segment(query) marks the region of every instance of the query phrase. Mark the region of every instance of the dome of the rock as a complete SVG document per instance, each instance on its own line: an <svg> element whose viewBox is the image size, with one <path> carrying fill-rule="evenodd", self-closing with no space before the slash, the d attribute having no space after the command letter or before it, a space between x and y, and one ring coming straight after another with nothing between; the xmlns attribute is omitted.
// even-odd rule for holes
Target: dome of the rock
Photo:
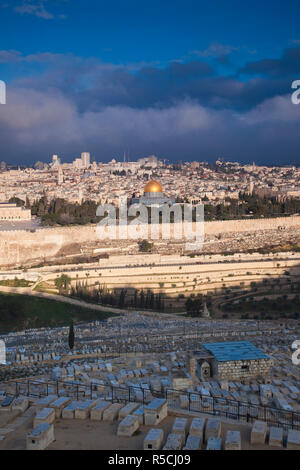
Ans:
<svg viewBox="0 0 300 470"><path fill-rule="evenodd" d="M163 189L160 183L154 180L150 180L146 185L144 191L144 193L162 193L163 191Z"/></svg>

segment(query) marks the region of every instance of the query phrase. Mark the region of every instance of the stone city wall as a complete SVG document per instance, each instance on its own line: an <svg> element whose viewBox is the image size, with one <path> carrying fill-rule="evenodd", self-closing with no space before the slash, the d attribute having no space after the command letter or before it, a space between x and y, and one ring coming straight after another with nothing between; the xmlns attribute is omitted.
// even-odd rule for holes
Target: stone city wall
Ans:
<svg viewBox="0 0 300 470"><path fill-rule="evenodd" d="M0 266L20 265L27 262L41 262L46 258L64 256L64 250L69 246L76 244L79 252L81 244L90 243L101 244L96 232L96 226L76 226L72 227L44 228L33 232L22 230L0 232ZM205 223L205 233L208 235L215 235L234 232L237 233L248 233L260 230L288 229L294 227L300 227L300 217L296 217L272 219L246 220L210 222ZM163 226L159 230L165 231Z"/></svg>

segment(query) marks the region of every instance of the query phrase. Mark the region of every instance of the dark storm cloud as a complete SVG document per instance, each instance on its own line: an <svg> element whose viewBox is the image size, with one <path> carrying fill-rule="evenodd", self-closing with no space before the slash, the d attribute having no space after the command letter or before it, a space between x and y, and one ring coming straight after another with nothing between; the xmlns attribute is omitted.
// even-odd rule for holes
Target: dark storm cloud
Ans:
<svg viewBox="0 0 300 470"><path fill-rule="evenodd" d="M22 67L22 78L8 84L7 105L0 107L0 118L1 160L30 163L37 160L47 161L52 153L59 153L64 160L73 158L86 148L99 159L107 160L122 155L125 149L130 151L132 157L153 153L174 160L197 159L214 160L221 155L242 161L273 162L299 162L300 106L292 105L290 97L291 80L284 74L279 74L280 65L265 67L263 76L245 81L238 76L225 77L203 60L194 60L186 63L172 62L165 66L138 64L119 65L103 63L97 59L39 53L21 57L16 51L2 52L2 63L15 60L15 67ZM281 60L298 60L295 52L291 54L286 52ZM38 67L34 75L33 67ZM249 63L244 69L249 69Z"/></svg>
<svg viewBox="0 0 300 470"><path fill-rule="evenodd" d="M299 76L300 72L300 48L287 48L284 52L281 58L277 59L265 59L258 61L250 62L244 66L241 70L242 73L250 75L260 75L272 78L284 77Z"/></svg>
<svg viewBox="0 0 300 470"><path fill-rule="evenodd" d="M162 107L170 106L179 101L188 99L197 101L201 105L217 108L226 108L240 110L248 110L268 98L286 94L290 89L291 81L283 76L270 79L260 77L245 81L240 79L238 75L232 76L223 76L218 73L216 68L202 60L195 60L185 63L172 62L165 66L146 66L139 64L116 65L102 62L95 58L85 59L71 55L40 53L20 57L16 51L0 51L0 60L17 61L16 66L22 66L23 78L16 81L16 86L26 87L41 91L57 89L74 101L82 112L89 110L94 111L100 110L104 106L115 106L120 105L143 109L149 107ZM26 74L26 66L30 72L33 66L41 68L43 73L35 74L30 73Z"/></svg>

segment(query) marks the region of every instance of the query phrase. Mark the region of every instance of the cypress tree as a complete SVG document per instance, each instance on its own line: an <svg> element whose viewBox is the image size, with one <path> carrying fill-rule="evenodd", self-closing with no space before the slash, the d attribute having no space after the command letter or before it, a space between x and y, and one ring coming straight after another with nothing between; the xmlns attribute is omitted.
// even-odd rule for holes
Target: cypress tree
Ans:
<svg viewBox="0 0 300 470"><path fill-rule="evenodd" d="M73 321L72 321L70 326L69 333L68 341L70 350L72 351L74 347L75 337Z"/></svg>

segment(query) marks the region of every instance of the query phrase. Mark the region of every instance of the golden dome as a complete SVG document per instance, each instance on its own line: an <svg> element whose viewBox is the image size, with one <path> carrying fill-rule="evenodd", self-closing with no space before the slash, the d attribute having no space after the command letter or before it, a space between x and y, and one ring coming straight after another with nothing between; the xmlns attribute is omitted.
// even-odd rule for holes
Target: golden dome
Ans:
<svg viewBox="0 0 300 470"><path fill-rule="evenodd" d="M145 187L144 190L145 193L161 193L163 192L163 188L162 188L161 184L154 180L152 180L148 182Z"/></svg>

